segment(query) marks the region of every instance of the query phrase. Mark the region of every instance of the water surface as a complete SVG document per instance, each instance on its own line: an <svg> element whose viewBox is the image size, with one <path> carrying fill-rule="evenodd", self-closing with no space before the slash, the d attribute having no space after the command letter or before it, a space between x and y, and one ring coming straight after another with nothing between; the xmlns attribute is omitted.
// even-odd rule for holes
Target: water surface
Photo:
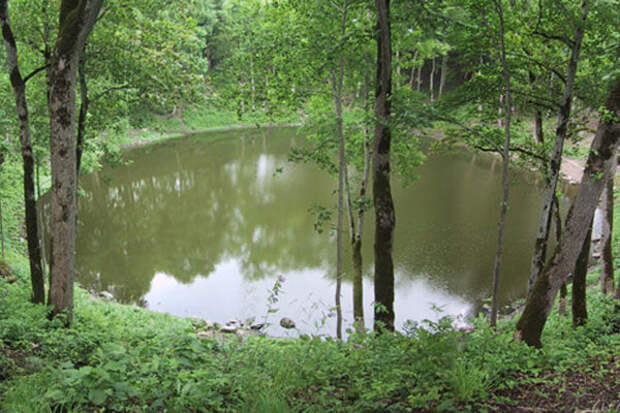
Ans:
<svg viewBox="0 0 620 413"><path fill-rule="evenodd" d="M331 228L319 235L314 229L315 218L307 211L314 203L334 207L336 180L312 165L287 163L289 149L304 142L291 128L230 131L196 135L127 151L128 165L80 177L84 195L80 198L77 257L78 279L86 288L111 291L121 302L138 304L153 310L184 316L198 316L222 323L234 318L243 320L251 317L276 323L282 317L292 318L301 332L334 334L335 244ZM405 187L395 180L394 191L397 219L394 246L396 282L395 301L396 325L400 327L407 320L436 320L445 314L474 313L490 292L501 191L501 165L497 159L460 150L431 155L418 171L419 179ZM499 300L502 305L524 295L542 191L531 174L513 171L510 208L507 219L506 241ZM372 228L374 221L372 211L367 216L364 245L364 292L366 324L372 326ZM345 279L343 297L345 324L352 319L352 284ZM273 313L268 315L270 291L279 275L285 280ZM276 335L294 334L273 325L269 332ZM346 270L350 274L350 253L345 252Z"/></svg>

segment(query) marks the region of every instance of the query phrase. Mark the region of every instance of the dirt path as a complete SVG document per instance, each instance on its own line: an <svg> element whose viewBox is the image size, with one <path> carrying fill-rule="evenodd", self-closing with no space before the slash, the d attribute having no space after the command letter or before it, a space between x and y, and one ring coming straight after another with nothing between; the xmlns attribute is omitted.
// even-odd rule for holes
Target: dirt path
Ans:
<svg viewBox="0 0 620 413"><path fill-rule="evenodd" d="M565 157L563 157L561 168L561 173L566 181L572 184L580 184L585 166L585 160L576 159Z"/></svg>

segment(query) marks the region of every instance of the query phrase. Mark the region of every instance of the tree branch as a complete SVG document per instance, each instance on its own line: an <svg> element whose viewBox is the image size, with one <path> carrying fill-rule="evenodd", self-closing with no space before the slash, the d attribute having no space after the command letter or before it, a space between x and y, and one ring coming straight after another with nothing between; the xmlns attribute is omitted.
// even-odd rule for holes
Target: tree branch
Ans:
<svg viewBox="0 0 620 413"><path fill-rule="evenodd" d="M23 79L24 83L26 83L32 78L42 71L47 69L49 67L49 63L48 65L43 66L36 69L32 72L29 74Z"/></svg>
<svg viewBox="0 0 620 413"><path fill-rule="evenodd" d="M548 40L554 40L559 41L565 44L569 47L572 48L574 45L574 41L564 36L553 35L543 32L539 31L535 31L531 34L536 35L542 37Z"/></svg>
<svg viewBox="0 0 620 413"><path fill-rule="evenodd" d="M96 101L101 98L107 94L112 92L114 91L130 89L130 85L123 85L121 86L117 86L106 89L95 96L91 99L90 100L91 103Z"/></svg>
<svg viewBox="0 0 620 413"><path fill-rule="evenodd" d="M515 152L522 153L540 161L544 162L548 162L548 158L546 156L538 154L527 149L522 147L516 146L511 146L510 149L511 152ZM483 152L501 153L497 150L492 148L485 147L480 145L473 145L474 148Z"/></svg>

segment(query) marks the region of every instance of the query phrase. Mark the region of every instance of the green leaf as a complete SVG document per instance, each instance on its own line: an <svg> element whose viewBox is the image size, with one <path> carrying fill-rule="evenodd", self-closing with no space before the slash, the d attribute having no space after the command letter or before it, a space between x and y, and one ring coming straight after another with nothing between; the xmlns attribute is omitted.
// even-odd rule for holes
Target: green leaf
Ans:
<svg viewBox="0 0 620 413"><path fill-rule="evenodd" d="M107 399L107 395L103 390L99 389L92 389L90 390L89 391L88 398L93 404L98 405L102 405L105 401Z"/></svg>

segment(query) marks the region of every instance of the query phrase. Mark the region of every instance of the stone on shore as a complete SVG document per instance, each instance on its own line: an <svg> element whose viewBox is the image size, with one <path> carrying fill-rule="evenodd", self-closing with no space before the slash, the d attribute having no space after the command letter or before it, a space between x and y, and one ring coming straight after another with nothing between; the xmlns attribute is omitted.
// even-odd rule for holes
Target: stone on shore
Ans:
<svg viewBox="0 0 620 413"><path fill-rule="evenodd" d="M295 324L293 320L289 318L285 317L280 320L280 326L286 329L291 329L295 328Z"/></svg>

